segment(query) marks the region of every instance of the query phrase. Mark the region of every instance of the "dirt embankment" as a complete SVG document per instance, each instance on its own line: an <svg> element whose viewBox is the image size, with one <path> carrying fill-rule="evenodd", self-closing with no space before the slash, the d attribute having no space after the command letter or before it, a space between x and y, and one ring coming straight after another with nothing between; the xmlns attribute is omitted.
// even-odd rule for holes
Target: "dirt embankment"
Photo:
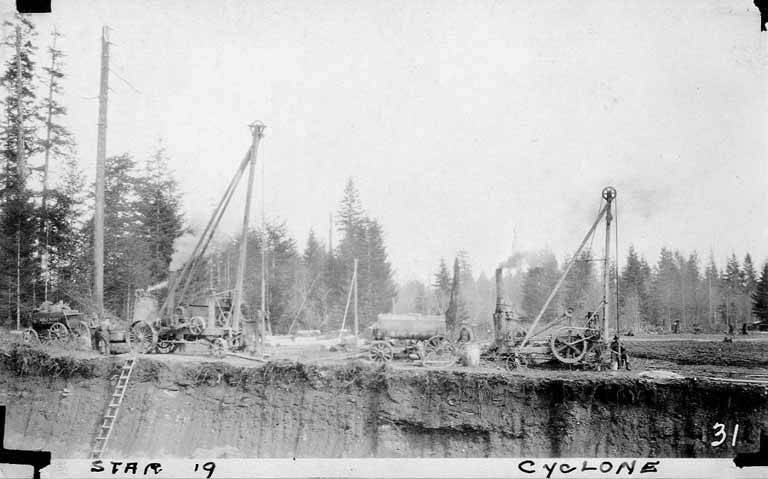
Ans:
<svg viewBox="0 0 768 479"><path fill-rule="evenodd" d="M611 456L722 457L734 454L729 441L717 448L711 447L715 423L740 426L738 450L756 450L760 428L768 427L768 394L765 387L703 382L690 379L660 383L626 376L611 377L601 373L546 378L507 373L454 370L387 369L359 363L322 367L298 363L269 363L261 367L242 367L212 362L165 362L140 357L106 455L144 457L375 457ZM56 457L86 457L112 390L112 382L121 364L119 360L58 358L23 347L0 353L0 402L8 405L6 446L51 449Z"/></svg>
<svg viewBox="0 0 768 479"><path fill-rule="evenodd" d="M739 338L734 342L685 340L655 340L634 341L630 339L625 342L626 346L632 357L663 360L685 365L710 365L748 367L768 367L768 341L744 341Z"/></svg>

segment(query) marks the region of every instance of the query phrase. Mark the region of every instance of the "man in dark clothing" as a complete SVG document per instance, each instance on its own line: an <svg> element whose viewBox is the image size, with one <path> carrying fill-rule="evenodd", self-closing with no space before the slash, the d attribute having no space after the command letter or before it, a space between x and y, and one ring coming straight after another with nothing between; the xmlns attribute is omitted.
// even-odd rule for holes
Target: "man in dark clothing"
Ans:
<svg viewBox="0 0 768 479"><path fill-rule="evenodd" d="M106 355L111 355L110 342L109 321L106 317L99 321L97 317L92 321L95 323L94 334L94 346L96 350L102 352Z"/></svg>

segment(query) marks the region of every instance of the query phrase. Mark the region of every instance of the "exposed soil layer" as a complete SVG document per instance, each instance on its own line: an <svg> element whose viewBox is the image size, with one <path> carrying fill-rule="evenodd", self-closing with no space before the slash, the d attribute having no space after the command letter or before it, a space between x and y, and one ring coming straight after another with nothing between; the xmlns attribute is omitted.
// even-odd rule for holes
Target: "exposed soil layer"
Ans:
<svg viewBox="0 0 768 479"><path fill-rule="evenodd" d="M736 342L684 340L663 340L625 341L626 348L632 357L669 361L679 364L729 366L756 367L760 366L764 367L768 366L768 341L741 341L737 339Z"/></svg>
<svg viewBox="0 0 768 479"><path fill-rule="evenodd" d="M253 367L208 361L164 361L144 356L138 361L106 455L144 457L389 457L610 456L727 457L736 453L729 440L719 447L712 447L715 423L740 426L737 451L756 451L760 429L768 427L768 390L765 386L717 383L689 378L654 382L631 374L592 373L536 375L462 369L438 370L378 367L359 362L319 365L285 362ZM121 364L120 358L73 358L15 346L0 354L0 403L8 404L6 447L46 448L59 458L87 457Z"/></svg>

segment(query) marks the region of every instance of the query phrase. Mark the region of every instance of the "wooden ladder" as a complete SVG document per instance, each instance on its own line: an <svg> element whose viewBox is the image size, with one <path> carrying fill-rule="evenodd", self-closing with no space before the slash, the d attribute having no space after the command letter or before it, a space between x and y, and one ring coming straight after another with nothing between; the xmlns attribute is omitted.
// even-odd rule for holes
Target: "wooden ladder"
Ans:
<svg viewBox="0 0 768 479"><path fill-rule="evenodd" d="M103 417L103 422L99 429L94 446L91 452L90 459L98 459L106 448L109 439L127 388L136 360L135 356L125 360L121 369L119 376L105 413Z"/></svg>

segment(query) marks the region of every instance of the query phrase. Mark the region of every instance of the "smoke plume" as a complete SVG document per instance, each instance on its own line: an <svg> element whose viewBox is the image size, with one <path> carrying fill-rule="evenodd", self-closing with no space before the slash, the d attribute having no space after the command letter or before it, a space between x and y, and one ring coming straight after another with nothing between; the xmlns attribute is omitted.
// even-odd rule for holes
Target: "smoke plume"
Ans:
<svg viewBox="0 0 768 479"><path fill-rule="evenodd" d="M191 233L187 233L177 238L174 242L174 253L169 267L170 271L177 271L181 269L192 254L192 253L197 242L197 238Z"/></svg>

